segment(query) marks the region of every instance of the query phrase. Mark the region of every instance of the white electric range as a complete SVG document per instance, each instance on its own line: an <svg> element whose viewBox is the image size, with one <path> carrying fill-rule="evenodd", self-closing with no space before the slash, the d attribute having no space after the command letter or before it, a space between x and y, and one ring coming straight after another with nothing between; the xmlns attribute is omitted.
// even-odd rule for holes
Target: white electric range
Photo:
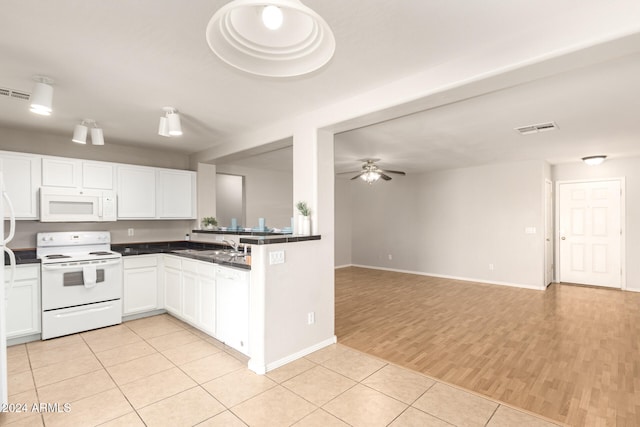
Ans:
<svg viewBox="0 0 640 427"><path fill-rule="evenodd" d="M110 250L110 232L60 232L38 233L36 255L41 261L42 315L42 340L103 327L122 323L122 261L121 254Z"/></svg>

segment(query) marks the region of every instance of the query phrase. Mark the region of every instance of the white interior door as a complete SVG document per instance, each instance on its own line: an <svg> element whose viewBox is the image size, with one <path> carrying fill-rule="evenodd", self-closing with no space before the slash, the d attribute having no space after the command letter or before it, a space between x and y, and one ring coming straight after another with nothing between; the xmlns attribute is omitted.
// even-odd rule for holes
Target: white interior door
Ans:
<svg viewBox="0 0 640 427"><path fill-rule="evenodd" d="M548 286L553 280L554 261L553 238L553 197L552 182L549 180L545 180L545 256L545 286Z"/></svg>
<svg viewBox="0 0 640 427"><path fill-rule="evenodd" d="M622 211L621 207L622 197L620 180L559 183L559 225L560 281L564 282L620 288L622 283L621 262L622 223L621 218Z"/></svg>

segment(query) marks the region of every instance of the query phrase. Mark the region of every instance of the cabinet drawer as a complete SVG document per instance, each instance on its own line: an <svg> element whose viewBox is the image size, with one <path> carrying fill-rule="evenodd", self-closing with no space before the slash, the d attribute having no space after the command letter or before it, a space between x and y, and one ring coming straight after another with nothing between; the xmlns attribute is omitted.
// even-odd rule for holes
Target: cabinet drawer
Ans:
<svg viewBox="0 0 640 427"><path fill-rule="evenodd" d="M141 256L131 256L123 258L123 265L124 269L138 268L153 267L157 266L158 262L156 255L152 255L148 256L143 255Z"/></svg>
<svg viewBox="0 0 640 427"><path fill-rule="evenodd" d="M39 267L39 263L37 266L16 266L14 281L26 280L33 279L38 279L39 277L40 265ZM5 267L5 283L9 277L10 272L10 268Z"/></svg>
<svg viewBox="0 0 640 427"><path fill-rule="evenodd" d="M181 261L179 257L169 255L165 255L164 258L164 263L165 267L173 268L176 269L180 270L182 268L181 265Z"/></svg>

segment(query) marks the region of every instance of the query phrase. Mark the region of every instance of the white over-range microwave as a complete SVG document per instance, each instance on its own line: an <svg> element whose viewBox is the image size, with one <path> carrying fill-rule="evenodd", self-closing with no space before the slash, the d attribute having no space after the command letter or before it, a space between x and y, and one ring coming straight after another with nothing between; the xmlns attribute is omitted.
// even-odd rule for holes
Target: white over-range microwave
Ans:
<svg viewBox="0 0 640 427"><path fill-rule="evenodd" d="M51 187L40 187L40 222L93 222L116 221L117 217L116 208L116 199L114 191L78 189L57 188Z"/></svg>

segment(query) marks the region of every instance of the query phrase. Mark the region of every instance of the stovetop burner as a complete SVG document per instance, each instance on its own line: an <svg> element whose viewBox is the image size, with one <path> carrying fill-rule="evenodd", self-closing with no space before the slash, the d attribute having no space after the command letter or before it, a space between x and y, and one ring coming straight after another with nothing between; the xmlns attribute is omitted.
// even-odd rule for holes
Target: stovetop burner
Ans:
<svg viewBox="0 0 640 427"><path fill-rule="evenodd" d="M94 252L89 252L89 255L96 255L101 256L106 255L110 255L114 254L112 252L102 251L98 251Z"/></svg>
<svg viewBox="0 0 640 427"><path fill-rule="evenodd" d="M72 257L68 255L58 254L53 254L51 255L46 255L46 258L49 259L57 259L70 258Z"/></svg>

